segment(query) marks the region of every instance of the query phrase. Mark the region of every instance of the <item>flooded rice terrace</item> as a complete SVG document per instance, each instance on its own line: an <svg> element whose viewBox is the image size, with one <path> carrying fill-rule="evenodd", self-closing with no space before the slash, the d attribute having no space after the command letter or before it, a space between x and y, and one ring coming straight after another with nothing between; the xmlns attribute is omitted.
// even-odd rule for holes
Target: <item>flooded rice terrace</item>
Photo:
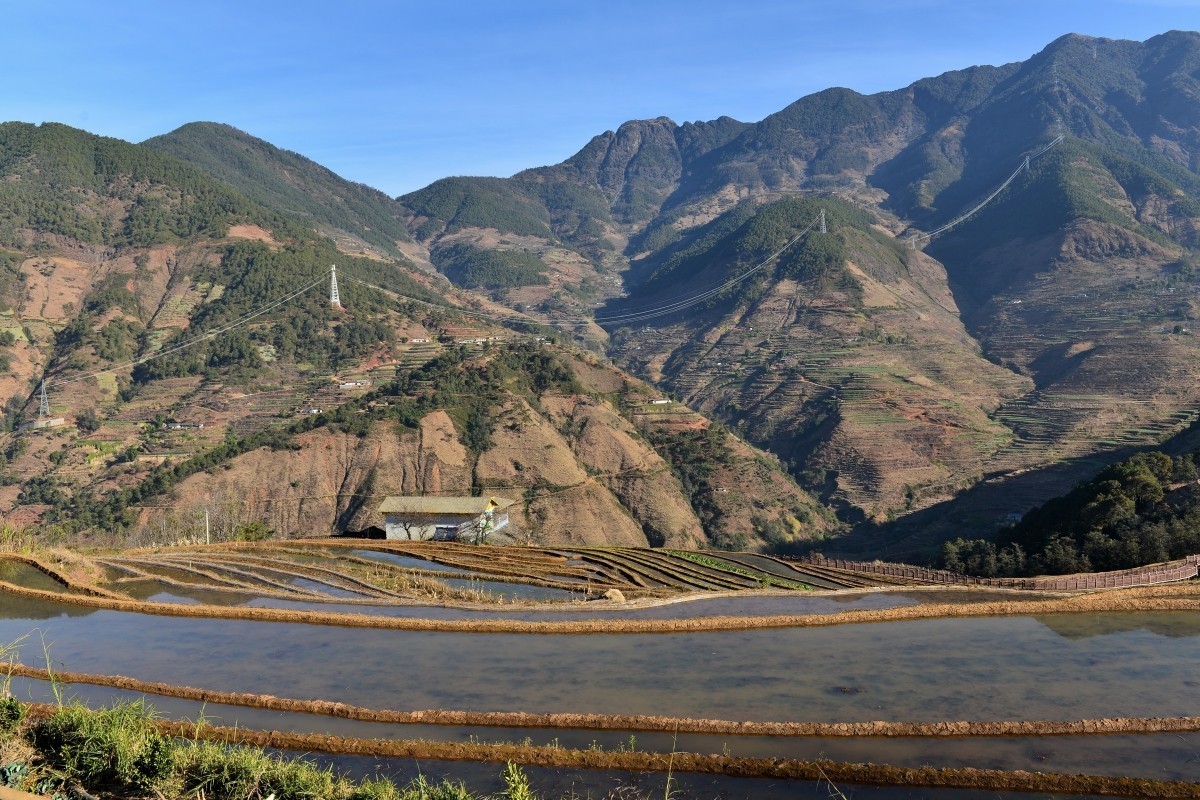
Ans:
<svg viewBox="0 0 1200 800"><path fill-rule="evenodd" d="M862 576L804 575L799 568L766 557L587 551L537 551L528 558L482 558L478 551L416 547L383 553L361 548L123 554L98 559L94 589L100 609L76 604L85 587L26 562L0 560L0 580L17 588L0 595L0 642L19 641L22 664L44 668L43 641L55 669L215 691L343 703L370 709L594 715L793 723L1060 721L1200 716L1200 614L1186 610L957 616L827 625L754 628L754 619L899 611L955 602L960 609L1011 599L1013 594L886 584L864 591ZM1200 781L1200 727L1163 733L979 736L742 735L593 728L587 725L387 723L168 696L155 689L111 688L81 679L57 688L94 706L144 696L164 717L247 729L367 739L460 743L503 742L579 750L713 753L736 758L870 762L914 769L925 766ZM601 626L596 632L573 633L387 629L226 617L253 609L340 612L397 620L551 622L589 620ZM603 631L604 624L626 621L719 621L733 617L750 620L748 629L639 633ZM689 784L698 796L777 796L782 784L693 774ZM565 779L598 793L610 773L543 770L540 787ZM856 789L856 796L975 796L962 789ZM56 694L45 679L14 677L17 696L46 703ZM136 600L218 615L215 619L141 612ZM454 777L497 769L436 761ZM586 599L619 587L637 602ZM1025 594L1017 600L1038 608L1048 597ZM352 769L354 758L328 756L338 768ZM841 592L813 591L816 582L840 584ZM395 773L404 775L412 762L398 758ZM794 790L815 790L818 785L792 780Z"/></svg>
<svg viewBox="0 0 1200 800"><path fill-rule="evenodd" d="M176 618L105 610L85 612L44 601L17 601L0 610L0 640L12 641L32 631L49 643L52 659L65 669L252 694L276 694L283 685L291 698L330 700L377 708L594 713L779 721L1063 720L1120 716L1200 715L1200 620L1193 614L1099 616L1091 620L1085 634L1072 624L1060 633L1053 618L1009 617L928 620L814 628L654 634L543 635L380 630L245 620ZM33 643L21 652L24 663L36 664L41 644Z"/></svg>
<svg viewBox="0 0 1200 800"><path fill-rule="evenodd" d="M305 713L278 711L152 695L112 688L14 677L12 692L20 699L53 704L57 693L98 708L117 702L147 701L159 714L174 720L204 720L206 724L294 733L321 733L350 738L413 739L442 742L528 742L534 746L618 750L632 746L653 752L721 753L740 757L874 762L914 768L927 765L1092 774L1189 781L1200 780L1200 733L1175 733L1060 736L884 737L784 736L612 731L577 728L554 728L380 723Z"/></svg>

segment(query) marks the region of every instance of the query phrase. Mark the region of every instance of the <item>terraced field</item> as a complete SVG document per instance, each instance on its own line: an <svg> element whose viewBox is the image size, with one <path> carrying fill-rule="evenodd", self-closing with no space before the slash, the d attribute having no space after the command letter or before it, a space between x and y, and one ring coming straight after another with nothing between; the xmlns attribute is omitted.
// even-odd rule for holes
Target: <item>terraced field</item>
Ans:
<svg viewBox="0 0 1200 800"><path fill-rule="evenodd" d="M368 768L402 779L419 764L424 774L463 779L481 762L514 761L527 765L539 786L554 786L564 773L581 789L601 791L616 776L654 787L669 773L702 795L713 785L732 796L827 790L828 780L858 796L894 796L872 784L939 798L952 789L1188 797L1200 795L1200 769L1189 755L1200 738L1200 706L1184 686L1200 653L1199 592L1192 583L1084 594L931 585L936 575L906 577L828 564L793 563L760 554L628 548L517 548L348 538L178 547L95 553L0 554L0 641L15 641L36 630L50 648L52 677L40 649L24 646L4 678L21 700L50 704L65 693L93 706L145 698L159 710L164 732L283 749L351 773ZM1136 678L1137 694L1119 688Z"/></svg>
<svg viewBox="0 0 1200 800"><path fill-rule="evenodd" d="M556 600L582 602L616 589L625 598L665 598L693 592L729 592L770 589L792 592L886 585L890 579L811 565L793 564L767 556L622 548L551 549L479 547L446 543L403 542L346 539L289 543L288 547L250 545L126 552L92 559L93 564L106 570L104 587L118 591L134 585L142 595L149 586L168 592L199 591L309 603L382 604L415 599L487 602Z"/></svg>

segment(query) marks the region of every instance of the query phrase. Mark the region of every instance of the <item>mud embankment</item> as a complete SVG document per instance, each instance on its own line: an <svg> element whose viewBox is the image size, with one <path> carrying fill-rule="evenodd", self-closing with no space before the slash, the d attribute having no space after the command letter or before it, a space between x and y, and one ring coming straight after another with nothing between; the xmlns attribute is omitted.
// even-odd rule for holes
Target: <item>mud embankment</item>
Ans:
<svg viewBox="0 0 1200 800"><path fill-rule="evenodd" d="M119 599L123 596L87 583L77 582L66 574L34 557L18 553L0 553L0 559L4 559L23 563L36 569L71 591L95 597Z"/></svg>

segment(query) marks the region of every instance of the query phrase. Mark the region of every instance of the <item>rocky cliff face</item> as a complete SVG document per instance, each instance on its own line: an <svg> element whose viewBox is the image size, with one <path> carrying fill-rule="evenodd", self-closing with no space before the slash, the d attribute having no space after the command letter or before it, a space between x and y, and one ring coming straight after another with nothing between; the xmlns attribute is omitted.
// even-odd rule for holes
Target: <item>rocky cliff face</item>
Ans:
<svg viewBox="0 0 1200 800"><path fill-rule="evenodd" d="M513 498L511 535L547 544L666 546L688 548L711 546L713 539L741 535L744 546L761 547L765 542L752 531L773 524L775 533L795 542L827 533L830 525L826 512L763 455L725 433L716 434L724 462L709 486L687 489L641 428L612 399L588 393L570 394L546 393L532 400L511 394L494 411L495 428L489 446L479 454L467 449L452 414L439 410L426 414L412 427L377 420L358 436L323 427L296 437L297 450L258 449L235 458L222 467L189 477L173 490L170 498L180 520L198 520L208 507L223 530L257 519L284 536L305 536L382 526L377 507L386 495L469 495L476 492ZM587 359L570 357L589 391L614 388L631 398L651 393L645 385ZM703 525L696 509L698 495L703 497L702 509L724 507L724 512ZM155 515L148 511L143 520L153 536Z"/></svg>

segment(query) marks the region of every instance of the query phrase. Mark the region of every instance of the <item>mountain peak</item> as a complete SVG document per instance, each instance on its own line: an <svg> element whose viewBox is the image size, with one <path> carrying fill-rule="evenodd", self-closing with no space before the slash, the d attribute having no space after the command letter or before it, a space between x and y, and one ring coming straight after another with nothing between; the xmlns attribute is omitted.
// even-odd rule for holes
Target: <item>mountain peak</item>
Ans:
<svg viewBox="0 0 1200 800"><path fill-rule="evenodd" d="M143 146L169 153L236 187L246 195L266 206L283 210L307 220L317 229L334 236L353 252L371 252L392 257L398 256L397 242L411 240L400 218L400 210L389 196L372 188L343 179L328 169L300 154L285 150L228 124L208 121L186 123L170 133L144 141Z"/></svg>

